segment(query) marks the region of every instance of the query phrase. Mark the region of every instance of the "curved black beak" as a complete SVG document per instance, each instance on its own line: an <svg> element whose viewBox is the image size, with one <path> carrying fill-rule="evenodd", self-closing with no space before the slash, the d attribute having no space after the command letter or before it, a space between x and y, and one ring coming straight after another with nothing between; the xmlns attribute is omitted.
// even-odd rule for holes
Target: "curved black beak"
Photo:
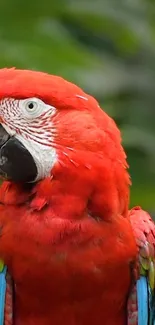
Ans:
<svg viewBox="0 0 155 325"><path fill-rule="evenodd" d="M23 182L21 183L31 182L35 180L37 175L37 168L34 160L32 156L25 146L17 139L13 136L11 137L3 127L4 126L0 125L0 175L9 180L16 182Z"/></svg>
<svg viewBox="0 0 155 325"><path fill-rule="evenodd" d="M0 148L8 141L10 137L8 133L6 131L0 123Z"/></svg>

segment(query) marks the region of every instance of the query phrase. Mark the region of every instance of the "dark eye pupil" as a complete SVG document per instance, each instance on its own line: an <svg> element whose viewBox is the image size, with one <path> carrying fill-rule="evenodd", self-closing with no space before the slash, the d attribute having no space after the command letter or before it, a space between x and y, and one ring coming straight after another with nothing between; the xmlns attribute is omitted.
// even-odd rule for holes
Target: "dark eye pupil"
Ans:
<svg viewBox="0 0 155 325"><path fill-rule="evenodd" d="M34 104L32 102L28 104L28 108L31 109L35 108L34 107Z"/></svg>

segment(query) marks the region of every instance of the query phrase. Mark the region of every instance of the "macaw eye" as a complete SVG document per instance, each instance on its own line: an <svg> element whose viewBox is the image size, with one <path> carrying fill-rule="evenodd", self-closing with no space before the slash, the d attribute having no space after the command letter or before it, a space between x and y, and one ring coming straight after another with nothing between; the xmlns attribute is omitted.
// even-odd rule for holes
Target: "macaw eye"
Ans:
<svg viewBox="0 0 155 325"><path fill-rule="evenodd" d="M30 99L21 100L19 104L21 109L23 113L26 118L31 119L38 117L46 110L46 104L44 102L37 98L28 98Z"/></svg>
<svg viewBox="0 0 155 325"><path fill-rule="evenodd" d="M32 113L36 112L36 111L38 108L38 103L34 101L28 101L25 106L25 110L26 108L27 112Z"/></svg>
<svg viewBox="0 0 155 325"><path fill-rule="evenodd" d="M43 114L48 112L50 117L52 115L55 113L55 107L49 105L43 102L41 99L37 98L33 97L35 98L30 98L22 100L19 101L19 106L21 110L23 115L26 119L31 120L35 118L37 118Z"/></svg>
<svg viewBox="0 0 155 325"><path fill-rule="evenodd" d="M33 102L29 102L31 103L28 103L27 107L30 109L34 109L35 106Z"/></svg>

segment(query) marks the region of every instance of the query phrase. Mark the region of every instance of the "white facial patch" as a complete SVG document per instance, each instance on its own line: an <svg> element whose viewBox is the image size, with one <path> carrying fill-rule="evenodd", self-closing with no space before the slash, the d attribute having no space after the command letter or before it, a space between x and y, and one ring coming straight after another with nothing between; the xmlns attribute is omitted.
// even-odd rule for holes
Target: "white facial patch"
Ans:
<svg viewBox="0 0 155 325"><path fill-rule="evenodd" d="M39 180L49 176L54 165L57 160L56 150L53 145L54 143L54 136L56 132L55 128L52 121L52 117L56 112L56 108L52 106L46 104L41 100L37 98L31 98L22 100L18 100L13 98L6 98L0 101L0 116L4 122L2 125L10 136L13 136L21 142L30 153L35 161L38 172L36 180Z"/></svg>
<svg viewBox="0 0 155 325"><path fill-rule="evenodd" d="M29 140L24 138L20 135L17 134L15 137L21 142L30 153L32 156L35 162L38 171L36 180L34 181L37 181L44 178L48 176L50 176L52 168L57 160L56 150L54 148L46 146L42 144L38 143L33 140Z"/></svg>

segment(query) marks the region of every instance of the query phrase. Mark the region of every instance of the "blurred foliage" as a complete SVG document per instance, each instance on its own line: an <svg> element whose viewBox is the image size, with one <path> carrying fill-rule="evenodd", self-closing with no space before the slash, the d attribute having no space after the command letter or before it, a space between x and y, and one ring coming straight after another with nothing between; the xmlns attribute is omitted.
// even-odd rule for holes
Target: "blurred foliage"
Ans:
<svg viewBox="0 0 155 325"><path fill-rule="evenodd" d="M104 108L116 121L122 131L124 145L127 151L133 185L131 191L131 204L138 204L155 213L155 101L155 0L56 0L39 0L35 1L31 0L24 1L18 0L0 0L0 67L13 66L46 71L55 74L60 75L76 83L95 96Z"/></svg>

